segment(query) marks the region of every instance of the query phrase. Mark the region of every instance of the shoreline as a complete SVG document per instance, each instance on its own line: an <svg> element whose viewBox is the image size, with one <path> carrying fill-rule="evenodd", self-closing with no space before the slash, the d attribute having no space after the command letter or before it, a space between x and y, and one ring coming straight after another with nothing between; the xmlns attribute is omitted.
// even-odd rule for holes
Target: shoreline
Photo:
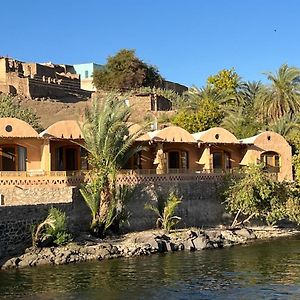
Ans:
<svg viewBox="0 0 300 300"><path fill-rule="evenodd" d="M23 254L11 258L7 260L0 266L0 270L18 269L26 267L31 267L45 265L58 265L83 262L88 261L118 258L123 257L147 256L159 253L163 253L179 251L195 251L209 249L217 249L250 243L255 241L270 240L276 238L300 235L300 230L293 228L284 228L265 226L255 226L246 228L227 228L219 227L203 229L198 228L178 229L167 233L162 230L150 230L138 232L133 232L118 236L101 239L95 238L88 234L83 234L78 237L72 242L64 246L44 248L27 248Z"/></svg>

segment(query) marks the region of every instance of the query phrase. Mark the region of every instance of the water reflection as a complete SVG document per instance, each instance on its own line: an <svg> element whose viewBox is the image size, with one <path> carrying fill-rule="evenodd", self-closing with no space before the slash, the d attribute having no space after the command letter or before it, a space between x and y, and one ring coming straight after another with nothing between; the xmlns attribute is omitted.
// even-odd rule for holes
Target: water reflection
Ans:
<svg viewBox="0 0 300 300"><path fill-rule="evenodd" d="M0 272L0 299L39 299L43 300L56 299L174 299L273 299L300 298L300 240L294 239L277 240L236 247L228 249L200 251L191 253L177 253L127 259L120 259L63 266L49 266L6 272Z"/></svg>

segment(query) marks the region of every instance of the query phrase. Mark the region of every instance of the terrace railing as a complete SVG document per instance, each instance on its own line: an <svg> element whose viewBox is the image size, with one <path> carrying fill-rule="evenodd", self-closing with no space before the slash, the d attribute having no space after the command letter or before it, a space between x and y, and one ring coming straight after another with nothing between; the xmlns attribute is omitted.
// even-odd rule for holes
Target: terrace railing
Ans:
<svg viewBox="0 0 300 300"><path fill-rule="evenodd" d="M87 171L49 171L35 170L33 171L0 171L0 187L12 187L17 186L21 187L32 186L78 186L83 183L88 181L89 177ZM193 181L220 181L227 172L215 172L212 170L206 170L200 171L181 169L173 169L166 174L158 174L156 169L140 169L138 170L121 170L117 178L117 182L120 184L126 184L130 185L147 183L164 182ZM272 178L277 179L277 174L273 173L268 173ZM234 173L231 169L230 173Z"/></svg>

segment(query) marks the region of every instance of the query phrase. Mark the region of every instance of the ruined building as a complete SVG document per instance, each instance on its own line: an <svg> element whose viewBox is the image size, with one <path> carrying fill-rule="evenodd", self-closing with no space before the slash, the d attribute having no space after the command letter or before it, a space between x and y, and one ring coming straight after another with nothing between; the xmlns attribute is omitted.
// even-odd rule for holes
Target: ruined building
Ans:
<svg viewBox="0 0 300 300"><path fill-rule="evenodd" d="M9 93L15 95L16 94L31 98L47 97L54 98L61 98L72 95L73 96L90 97L90 92L81 89L80 82L80 75L76 73L73 66L69 65L60 65L51 63L27 63L6 57L0 57L0 92Z"/></svg>

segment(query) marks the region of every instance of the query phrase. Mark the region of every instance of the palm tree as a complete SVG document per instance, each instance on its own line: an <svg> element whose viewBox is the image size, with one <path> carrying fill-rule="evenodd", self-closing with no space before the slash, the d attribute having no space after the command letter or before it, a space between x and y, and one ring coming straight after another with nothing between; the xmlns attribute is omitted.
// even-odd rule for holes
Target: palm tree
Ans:
<svg viewBox="0 0 300 300"><path fill-rule="evenodd" d="M206 86L202 88L198 88L198 87L193 86L185 93L186 101L186 107L183 108L185 109L189 109L194 111L198 110L201 105L202 102L206 101L210 102L214 102L222 107L222 106L234 101L234 96L226 94L227 93L220 93L218 92L210 86Z"/></svg>
<svg viewBox="0 0 300 300"><path fill-rule="evenodd" d="M299 116L291 116L290 114L286 114L286 115L282 117L274 122L273 122L268 126L262 129L265 130L270 130L275 132L285 137L286 138L293 132L299 132L300 128L300 120Z"/></svg>
<svg viewBox="0 0 300 300"><path fill-rule="evenodd" d="M263 111L264 117L267 121L275 121L288 114L294 115L300 111L300 91L299 87L300 71L298 68L293 67L283 64L279 69L276 74L266 73L267 77L271 82L271 86L268 86L262 89L260 95L256 104L258 111Z"/></svg>
<svg viewBox="0 0 300 300"><path fill-rule="evenodd" d="M239 106L243 106L245 108L249 108L249 106L252 110L254 104L256 100L259 95L262 88L262 85L260 81L255 81L251 82L243 82L239 85L239 89L237 95L238 102Z"/></svg>
<svg viewBox="0 0 300 300"><path fill-rule="evenodd" d="M137 137L141 135L141 131L130 132L130 126L127 122L130 116L130 108L126 106L123 100L119 100L115 94L108 94L100 106L98 101L94 100L91 108L87 108L85 114L85 121L81 128L85 143L84 147L88 152L88 160L91 167L91 182L89 188L83 188L81 192L92 212L93 217L92 226L96 235L102 235L109 217L116 192L116 179L118 171L121 169L132 155L141 150L141 147L132 147Z"/></svg>
<svg viewBox="0 0 300 300"><path fill-rule="evenodd" d="M261 124L258 123L254 117L253 119L251 112L247 113L245 111L246 109L242 107L238 107L229 111L228 110L222 121L221 126L226 129L230 131L232 133L238 138L244 138L248 137L253 136L257 133L259 129Z"/></svg>

